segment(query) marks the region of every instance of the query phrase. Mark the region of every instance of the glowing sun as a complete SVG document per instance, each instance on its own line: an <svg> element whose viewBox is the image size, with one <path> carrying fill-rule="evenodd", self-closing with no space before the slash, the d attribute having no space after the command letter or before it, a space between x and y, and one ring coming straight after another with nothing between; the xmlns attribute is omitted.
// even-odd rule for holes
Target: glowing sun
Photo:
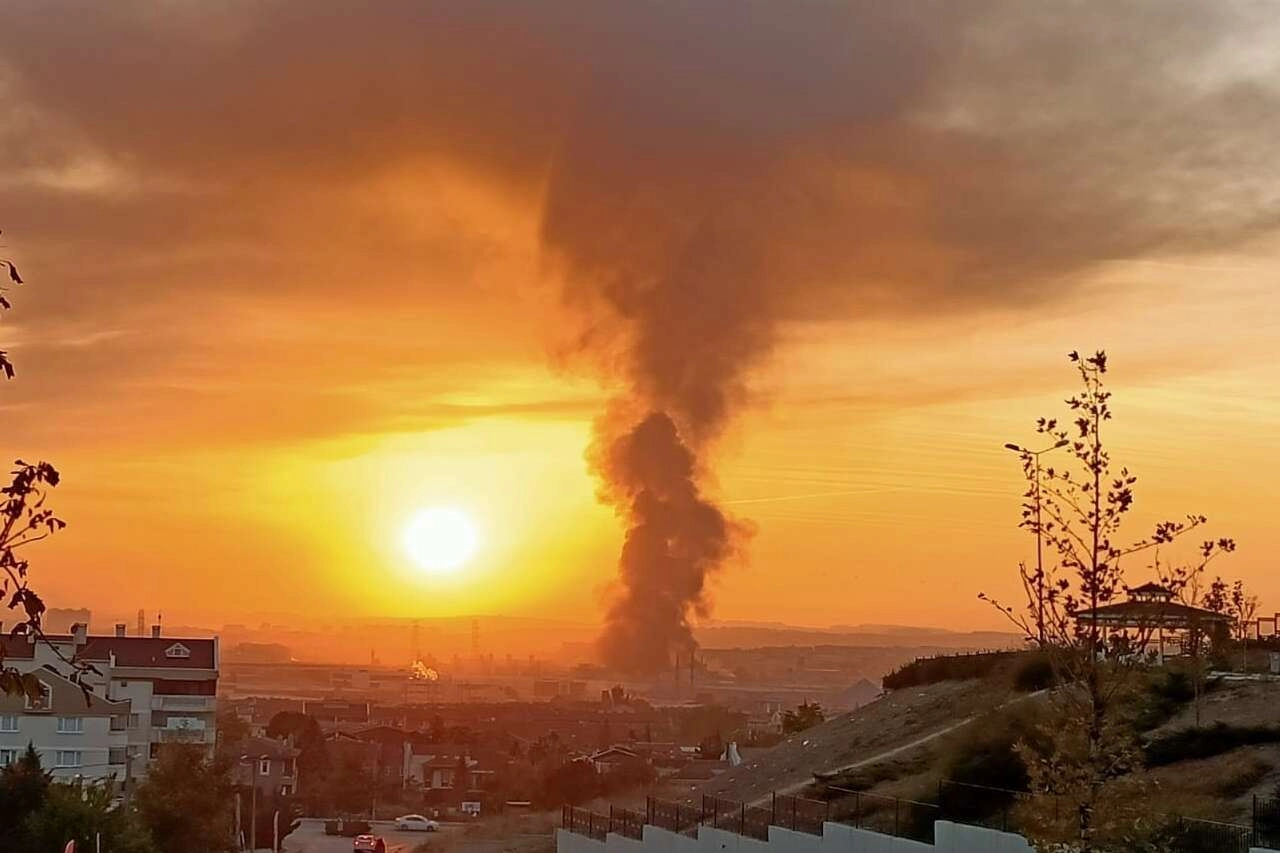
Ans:
<svg viewBox="0 0 1280 853"><path fill-rule="evenodd" d="M438 507L423 510L414 516L404 531L403 542L406 551L415 564L425 571L436 573L447 573L455 571L466 565L478 549L479 537L476 526L463 511L447 507Z"/></svg>

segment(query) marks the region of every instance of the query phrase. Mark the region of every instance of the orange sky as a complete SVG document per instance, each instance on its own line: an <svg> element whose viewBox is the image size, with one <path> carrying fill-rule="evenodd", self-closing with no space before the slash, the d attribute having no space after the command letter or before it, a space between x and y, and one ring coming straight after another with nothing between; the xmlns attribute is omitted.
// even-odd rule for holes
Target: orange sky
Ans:
<svg viewBox="0 0 1280 853"><path fill-rule="evenodd" d="M1219 567L1280 609L1275 511L1280 473L1280 183L1271 149L1280 109L1267 28L1241 10L1160 15L1161 38L1126 41L1146 20L1139 4L1120 4L1112 21L1045 20L992 1L982 15L934 21L852 4L843 37L814 3L783 26L762 7L736 17L720 2L692 15L577 14L573 3L551 2L537 12L400 3L348 18L326 3L124 3L86 13L0 11L12 47L0 60L0 180L5 246L28 278L0 329L20 376L0 389L4 454L55 461L66 476L55 503L70 527L32 555L38 587L53 604L108 611L165 610L167 620L219 623L265 614L450 615L489 611L595 620L610 593L621 533L583 461L595 419L613 396L654 393L630 358L636 319L592 290L601 270L664 270L672 248L711 256L699 302L714 319L758 304L768 326L729 379L732 416L708 443L709 491L756 527L745 558L713 579L714 616L813 625L899 622L973 629L1000 625L976 592L1011 593L1030 544L1016 529L1020 469L1003 442L1030 440L1035 416L1056 413L1073 384L1064 353L1106 347L1113 359L1115 457L1140 474L1134 536L1159 518L1201 511L1241 548ZM399 533L417 509L440 503L466 509L482 530L477 560L457 578L424 576L402 553ZM893 50L857 41L874 27L891 28Z"/></svg>

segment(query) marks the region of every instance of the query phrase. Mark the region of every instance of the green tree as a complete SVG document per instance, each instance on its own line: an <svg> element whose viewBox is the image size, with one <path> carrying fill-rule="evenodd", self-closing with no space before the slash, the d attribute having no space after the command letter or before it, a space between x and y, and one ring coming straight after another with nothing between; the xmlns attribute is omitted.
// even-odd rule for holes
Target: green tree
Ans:
<svg viewBox="0 0 1280 853"><path fill-rule="evenodd" d="M321 785L331 769L331 763L323 733L316 719L310 715L291 711L282 711L272 717L266 729L266 735L272 738L291 741L300 752L296 760L300 790L306 793L312 793Z"/></svg>
<svg viewBox="0 0 1280 853"><path fill-rule="evenodd" d="M251 733L250 725L233 710L228 710L217 715L217 734L221 745L228 745L236 743L249 737Z"/></svg>
<svg viewBox="0 0 1280 853"><path fill-rule="evenodd" d="M821 723L825 720L825 713L819 704L805 702L798 706L794 711L788 710L784 713L782 722L783 732L788 734L803 731Z"/></svg>
<svg viewBox="0 0 1280 853"><path fill-rule="evenodd" d="M207 760L202 748L192 744L168 744L163 746L136 795L138 817L151 836L159 853L223 853L232 849L234 795L229 763L224 759Z"/></svg>
<svg viewBox="0 0 1280 853"><path fill-rule="evenodd" d="M27 849L29 836L28 819L42 808L48 797L51 780L50 774L42 768L39 755L31 744L17 762L0 769L0 851L19 851Z"/></svg>
<svg viewBox="0 0 1280 853"><path fill-rule="evenodd" d="M28 838L25 850L34 853L62 850L68 841L75 841L77 850L94 851L96 839L101 837L103 850L112 853L154 853L155 849L149 835L139 824L133 814L114 806L114 795L110 786L105 784L55 783L48 788L48 795L41 808L27 819Z"/></svg>

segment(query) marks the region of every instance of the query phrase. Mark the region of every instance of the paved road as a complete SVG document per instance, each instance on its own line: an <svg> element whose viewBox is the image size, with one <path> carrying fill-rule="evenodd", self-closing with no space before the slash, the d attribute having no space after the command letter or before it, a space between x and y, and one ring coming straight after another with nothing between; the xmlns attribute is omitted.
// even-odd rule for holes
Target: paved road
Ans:
<svg viewBox="0 0 1280 853"><path fill-rule="evenodd" d="M285 853L352 853L352 838L325 835L323 819L303 818L301 826L286 837L283 844ZM371 831L385 840L388 853L411 853L415 847L424 842L429 844L457 830L445 824L438 833L396 831L392 822L378 821L373 824Z"/></svg>

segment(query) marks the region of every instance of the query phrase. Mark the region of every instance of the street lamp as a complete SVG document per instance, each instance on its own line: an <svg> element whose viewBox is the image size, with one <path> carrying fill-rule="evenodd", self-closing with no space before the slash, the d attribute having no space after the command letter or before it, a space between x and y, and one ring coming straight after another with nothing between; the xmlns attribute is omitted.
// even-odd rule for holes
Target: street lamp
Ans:
<svg viewBox="0 0 1280 853"><path fill-rule="evenodd" d="M251 801L250 850L256 850L256 797L259 762L263 760L269 760L270 756L264 754L256 758L246 754L240 756L241 763L249 762L252 768Z"/></svg>
<svg viewBox="0 0 1280 853"><path fill-rule="evenodd" d="M1039 644L1042 649L1045 645L1044 596L1043 542L1041 516L1041 469L1040 456L1061 448L1070 443L1065 438L1059 440L1051 446L1037 451L1033 451L1013 443L1006 443L1003 447L1033 460L1034 468L1033 497L1035 508L1035 515L1037 554L1037 627Z"/></svg>

